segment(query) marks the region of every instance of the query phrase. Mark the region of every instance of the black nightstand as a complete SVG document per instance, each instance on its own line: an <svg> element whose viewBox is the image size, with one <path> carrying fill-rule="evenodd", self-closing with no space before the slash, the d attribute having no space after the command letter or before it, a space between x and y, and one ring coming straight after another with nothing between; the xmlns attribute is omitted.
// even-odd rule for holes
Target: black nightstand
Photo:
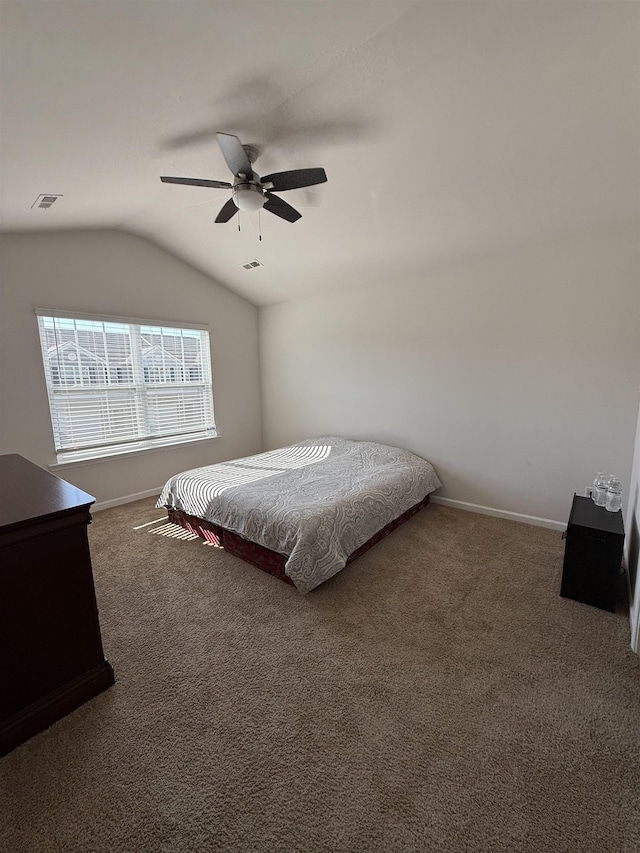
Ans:
<svg viewBox="0 0 640 853"><path fill-rule="evenodd" d="M590 498L574 495L573 503L567 529L561 591L561 595L611 612L615 612L618 595L619 579L623 554L624 530L621 510L614 513L596 505Z"/></svg>

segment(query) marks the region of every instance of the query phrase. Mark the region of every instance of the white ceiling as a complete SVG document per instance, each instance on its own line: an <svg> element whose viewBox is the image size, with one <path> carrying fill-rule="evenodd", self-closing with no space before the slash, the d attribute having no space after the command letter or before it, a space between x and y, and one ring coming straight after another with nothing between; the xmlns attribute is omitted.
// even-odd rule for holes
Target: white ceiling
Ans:
<svg viewBox="0 0 640 853"><path fill-rule="evenodd" d="M640 94L639 5L634 2L459 1L381 2L162 0L3 0L0 9L0 227L5 231L116 227L144 235L259 305L353 282L386 280L459 257L494 251L576 229L598 227L638 215ZM294 225L262 212L262 242L258 242L257 217L243 214L222 225L213 222L229 191L161 184L160 174L229 180L230 176L215 139L215 130L234 133L261 150L254 167L260 173L323 165L330 180L320 187L283 194L304 216ZM63 194L49 212L30 208L39 193ZM265 267L248 273L239 265L256 257Z"/></svg>

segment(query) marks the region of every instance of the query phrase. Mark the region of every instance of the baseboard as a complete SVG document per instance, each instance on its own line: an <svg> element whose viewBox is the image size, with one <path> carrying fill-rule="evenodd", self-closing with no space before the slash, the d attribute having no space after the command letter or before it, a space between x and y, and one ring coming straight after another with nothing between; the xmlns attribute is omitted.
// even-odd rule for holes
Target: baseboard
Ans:
<svg viewBox="0 0 640 853"><path fill-rule="evenodd" d="M568 523L499 509L443 497L431 496L432 503L439 504L463 510L501 518L521 523L548 528L555 530L564 531Z"/></svg>
<svg viewBox="0 0 640 853"><path fill-rule="evenodd" d="M632 650L635 654L640 655L640 616L637 609L636 602L632 602L630 608L630 615L631 641L630 645ZM628 566L625 566L626 569L627 579L629 579L629 575ZM630 600L631 598L631 593L629 592Z"/></svg>
<svg viewBox="0 0 640 853"><path fill-rule="evenodd" d="M92 507L92 511L98 511L122 505L131 502L137 501L148 497L160 495L163 487L160 486L153 489L146 490L142 492L124 496L110 500L95 503Z"/></svg>
<svg viewBox="0 0 640 853"><path fill-rule="evenodd" d="M449 506L463 510L496 517L536 526L540 526L556 530L566 530L567 522L557 521L475 504L458 500L430 495L430 500L434 503ZM163 487L157 488L93 504L92 511L99 511L160 494Z"/></svg>

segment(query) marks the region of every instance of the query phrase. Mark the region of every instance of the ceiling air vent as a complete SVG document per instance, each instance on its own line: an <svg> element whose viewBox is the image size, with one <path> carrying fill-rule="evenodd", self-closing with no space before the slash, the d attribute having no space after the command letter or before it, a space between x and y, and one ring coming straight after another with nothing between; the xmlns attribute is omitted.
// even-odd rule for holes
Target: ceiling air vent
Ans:
<svg viewBox="0 0 640 853"><path fill-rule="evenodd" d="M265 266L260 262L255 259L241 265L245 270L249 270Z"/></svg>
<svg viewBox="0 0 640 853"><path fill-rule="evenodd" d="M32 204L31 209L35 208L42 209L49 209L62 194L40 194L37 198L33 205Z"/></svg>

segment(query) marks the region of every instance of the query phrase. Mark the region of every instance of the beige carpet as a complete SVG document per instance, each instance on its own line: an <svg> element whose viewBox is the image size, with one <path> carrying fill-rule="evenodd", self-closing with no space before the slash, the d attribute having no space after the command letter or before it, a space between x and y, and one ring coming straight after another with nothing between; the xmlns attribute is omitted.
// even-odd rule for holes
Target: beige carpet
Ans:
<svg viewBox="0 0 640 853"><path fill-rule="evenodd" d="M209 851L454 851L562 853L636 853L640 848L640 661L629 649L628 619L558 597L563 546L559 533L437 506L427 508L335 578L306 597L217 548L132 528L162 516L148 500L97 513L90 534L105 651L116 671L117 685L0 761L0 849L5 853L205 853Z"/></svg>

